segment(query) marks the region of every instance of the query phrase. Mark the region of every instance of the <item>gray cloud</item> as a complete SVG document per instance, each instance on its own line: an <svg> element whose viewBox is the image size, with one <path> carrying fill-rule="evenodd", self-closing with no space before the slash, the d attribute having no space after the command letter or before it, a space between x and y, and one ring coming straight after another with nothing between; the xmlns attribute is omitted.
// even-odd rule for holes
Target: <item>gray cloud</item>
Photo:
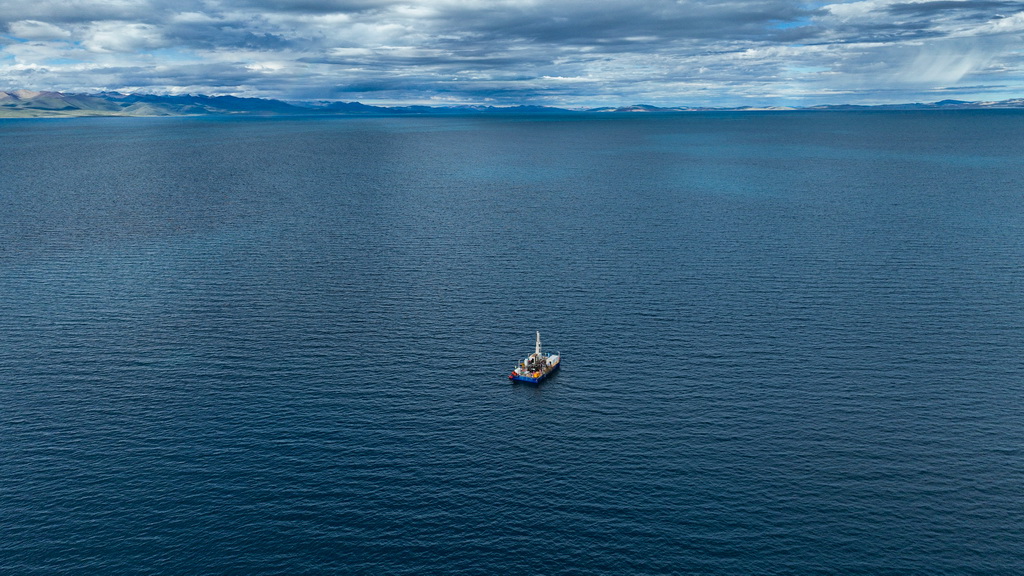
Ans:
<svg viewBox="0 0 1024 576"><path fill-rule="evenodd" d="M937 0L924 2L906 3L896 3L888 7L888 11L892 14L909 14L929 19L941 14L960 13L984 17L1002 12L1018 12L1024 9L1024 2L1009 1L963 0Z"/></svg>
<svg viewBox="0 0 1024 576"><path fill-rule="evenodd" d="M382 102L544 103L581 106L643 102L659 104L777 104L843 100L872 101L919 99L939 90L980 97L1020 95L1024 88L1024 64L1016 48L1024 35L1024 1L911 1L875 0L816 2L793 0L649 0L638 3L604 0L529 1L525 0L181 0L173 3L156 0L41 0L33 2L0 0L0 88L81 90L96 89L224 94L292 98L336 98Z"/></svg>
<svg viewBox="0 0 1024 576"><path fill-rule="evenodd" d="M83 0L69 2L65 0L0 0L0 21L7 23L23 20L34 20L60 24L77 23L106 20L143 21L162 10L161 6L153 0L127 1ZM190 2L186 0L181 4L187 6Z"/></svg>
<svg viewBox="0 0 1024 576"><path fill-rule="evenodd" d="M400 4L390 0L238 0L230 3L233 8L242 8L264 13L277 12L308 14L347 14L364 12L383 9Z"/></svg>

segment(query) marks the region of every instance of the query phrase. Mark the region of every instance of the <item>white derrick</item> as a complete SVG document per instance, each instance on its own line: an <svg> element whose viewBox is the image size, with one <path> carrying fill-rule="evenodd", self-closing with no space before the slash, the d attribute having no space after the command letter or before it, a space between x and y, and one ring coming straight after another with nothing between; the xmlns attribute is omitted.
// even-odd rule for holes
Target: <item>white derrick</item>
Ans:
<svg viewBox="0 0 1024 576"><path fill-rule="evenodd" d="M535 351L523 360L518 365L509 376L510 379L517 380L522 380L532 382L538 382L557 368L560 363L560 354L555 354L548 356L542 355L542 345L539 331L536 331L536 338Z"/></svg>

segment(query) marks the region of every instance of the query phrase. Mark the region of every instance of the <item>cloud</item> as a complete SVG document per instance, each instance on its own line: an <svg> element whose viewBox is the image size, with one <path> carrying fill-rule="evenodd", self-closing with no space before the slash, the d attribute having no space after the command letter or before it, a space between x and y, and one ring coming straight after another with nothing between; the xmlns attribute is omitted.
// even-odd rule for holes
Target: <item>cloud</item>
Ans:
<svg viewBox="0 0 1024 576"><path fill-rule="evenodd" d="M61 24L79 23L106 20L116 20L133 21L144 20L163 9L157 0L0 0L0 22L11 22L21 20L33 20ZM181 6L191 2L191 0L181 0Z"/></svg>
<svg viewBox="0 0 1024 576"><path fill-rule="evenodd" d="M649 0L638 3L602 0L181 0L0 0L0 22L8 37L0 46L0 84L39 89L132 89L140 91L183 91L291 98L340 98L384 102L442 100L507 104L542 103L580 106L642 102L661 104L737 104L760 98L766 103L800 103L814 98L909 99L960 85L982 95L981 86L999 85L1024 92L1024 66L1018 46L1024 35L1024 2L991 0L961 1L860 0L853 2L818 2L798 0Z"/></svg>
<svg viewBox="0 0 1024 576"><path fill-rule="evenodd" d="M321 14L356 13L390 8L402 4L387 0L240 0L233 3L233 7L251 10L263 13L278 12L305 14Z"/></svg>
<svg viewBox="0 0 1024 576"><path fill-rule="evenodd" d="M991 14L1007 11L1017 11L1024 10L1024 2L1009 1L971 0L936 0L932 1L893 3L887 7L888 12L895 15L907 14L927 19L943 16L950 16L958 13L970 16L990 17Z"/></svg>
<svg viewBox="0 0 1024 576"><path fill-rule="evenodd" d="M150 24L115 22L100 22L89 25L84 32L82 43L86 49L98 52L114 52L133 53L163 47L167 45L158 27Z"/></svg>
<svg viewBox="0 0 1024 576"><path fill-rule="evenodd" d="M71 33L67 30L56 25L44 22L33 20L21 20L10 24L8 28L10 34L18 39L25 40L66 40L71 37Z"/></svg>

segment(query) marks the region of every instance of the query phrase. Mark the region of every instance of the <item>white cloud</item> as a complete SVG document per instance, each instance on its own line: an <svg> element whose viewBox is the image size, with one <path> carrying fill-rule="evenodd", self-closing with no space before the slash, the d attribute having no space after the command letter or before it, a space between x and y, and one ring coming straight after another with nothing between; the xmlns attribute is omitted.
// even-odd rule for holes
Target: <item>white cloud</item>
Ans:
<svg viewBox="0 0 1024 576"><path fill-rule="evenodd" d="M841 20L847 21L880 13L882 9L893 3L891 0L862 0L862 1L832 4L823 7L822 8Z"/></svg>
<svg viewBox="0 0 1024 576"><path fill-rule="evenodd" d="M71 32L53 24L32 20L22 20L9 24L9 30L10 34L17 38L25 40L65 40L71 37Z"/></svg>
<svg viewBox="0 0 1024 576"><path fill-rule="evenodd" d="M222 21L209 14L195 11L187 11L173 14L168 21L173 24L196 25L210 24Z"/></svg>
<svg viewBox="0 0 1024 576"><path fill-rule="evenodd" d="M133 53L166 46L159 29L153 25L137 23L111 22L100 22L88 26L84 32L83 45L89 50L97 52L112 52Z"/></svg>
<svg viewBox="0 0 1024 576"><path fill-rule="evenodd" d="M969 31L969 35L1012 34L1019 34L1024 33L1024 12L1019 12L1008 16L995 18Z"/></svg>

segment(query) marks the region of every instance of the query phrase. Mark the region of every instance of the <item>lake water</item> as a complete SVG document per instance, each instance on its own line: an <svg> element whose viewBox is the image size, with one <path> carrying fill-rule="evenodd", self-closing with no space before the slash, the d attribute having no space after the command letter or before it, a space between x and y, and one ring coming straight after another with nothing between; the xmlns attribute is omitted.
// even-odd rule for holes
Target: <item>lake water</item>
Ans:
<svg viewBox="0 0 1024 576"><path fill-rule="evenodd" d="M0 120L0 570L4 575L103 574L1021 574L1024 563L1024 112L933 111L520 117ZM538 329L547 351L563 353L562 371L540 385L513 385L505 376L531 349Z"/></svg>

